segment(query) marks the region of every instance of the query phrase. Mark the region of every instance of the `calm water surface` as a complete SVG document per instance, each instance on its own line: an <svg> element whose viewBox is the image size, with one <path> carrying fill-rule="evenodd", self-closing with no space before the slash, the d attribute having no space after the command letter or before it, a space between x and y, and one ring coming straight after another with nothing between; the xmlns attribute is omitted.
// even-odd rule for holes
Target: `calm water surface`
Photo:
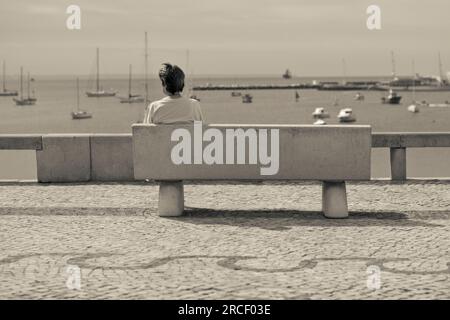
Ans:
<svg viewBox="0 0 450 320"><path fill-rule="evenodd" d="M313 120L311 114L316 107L325 107L332 117L326 121L330 124L338 123L336 116L341 108L351 107L357 119L356 124L371 124L373 132L429 132L450 131L450 108L430 108L422 107L416 115L405 110L412 100L412 92L399 92L403 97L402 104L397 106L385 105L379 103L385 92L362 92L365 96L365 101L354 101L355 91L342 91L338 92L309 90L298 90L301 98L296 103L294 90L252 90L253 104L243 104L240 97L231 97L230 91L201 91L196 93L199 98L206 118L209 123L243 123L312 124ZM121 104L117 98L87 98L84 93L88 88L88 81L81 80L80 99L80 107L93 113L93 118L84 120L71 120L70 112L76 108L75 79L65 79L37 78L32 85L38 99L36 106L16 107L11 97L0 97L0 133L131 133L131 125L142 119L145 108L144 104ZM408 175L420 177L450 177L450 149L438 148L434 149L408 149ZM0 151L0 179L35 179L36 175L35 158L34 151ZM190 84L219 84L296 83L312 80L299 78L288 80L273 78L251 78L204 78L194 79ZM389 175L388 150L373 150L372 176L377 177L385 177ZM104 89L112 88L118 91L118 95L127 95L128 79L124 78L106 79L102 81ZM438 103L450 99L450 92L440 93L427 93L418 92L415 99ZM155 100L163 97L159 80L150 79L150 99ZM134 93L143 93L144 84L140 78L133 81ZM14 88L15 82L10 82L8 88ZM340 106L332 106L336 99Z"/></svg>

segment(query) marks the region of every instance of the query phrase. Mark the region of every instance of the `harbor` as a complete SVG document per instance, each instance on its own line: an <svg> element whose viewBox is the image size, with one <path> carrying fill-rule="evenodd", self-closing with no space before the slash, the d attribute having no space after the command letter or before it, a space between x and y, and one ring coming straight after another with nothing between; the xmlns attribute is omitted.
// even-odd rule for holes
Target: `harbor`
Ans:
<svg viewBox="0 0 450 320"><path fill-rule="evenodd" d="M0 300L146 300L150 311L170 319L262 318L285 319L303 314L306 300L425 300L450 298L450 161L450 45L447 39L449 1L434 4L417 0L401 1L264 1L98 1L80 0L75 3L47 0L2 3L0 74Z"/></svg>
<svg viewBox="0 0 450 320"><path fill-rule="evenodd" d="M419 77L415 79L410 77L395 78L391 80L375 81L367 79L363 79L356 81L347 81L343 82L337 81L328 81L312 80L311 82L293 83L285 84L281 83L261 84L214 84L208 83L194 86L192 90L201 91L239 90L275 90L298 89L313 89L327 91L388 91L392 88L398 91L413 91L414 85L417 92L450 92L450 86L447 80L440 82L435 78L429 77Z"/></svg>
<svg viewBox="0 0 450 320"><path fill-rule="evenodd" d="M443 92L417 92L414 97L412 92L398 93L403 97L399 105L383 104L381 98L387 96L388 92L369 91L363 92L364 100L355 100L357 92L353 91L289 90L247 90L252 97L252 103L242 103L242 96L232 96L230 90L196 92L206 120L210 123L303 124L312 124L318 120L312 116L316 108L324 108L330 117L323 120L329 125L339 124L338 115L342 109L351 108L356 121L352 124L370 124L375 132L448 132L450 120L450 108L438 105L450 99L450 94ZM1 134L27 133L129 133L133 124L143 120L146 103L121 103L117 97L89 98L84 93L89 77L79 77L79 108L94 116L81 120L72 120L71 112L77 111L77 100L76 79L69 77L36 77L33 84L38 100L34 106L24 108L16 106L11 97L0 97L0 130ZM427 177L450 176L450 169L445 161L450 155L448 149L419 149L410 153L409 170L414 176ZM34 155L19 151L0 151L0 179L32 179L36 177ZM249 84L272 83L278 84L287 81L279 77L242 77L238 79L229 77L198 77L191 79L194 85L207 82L212 84L227 83ZM387 177L389 170L386 152L382 150L374 150L373 177ZM105 88L114 88L119 92L127 93L129 89L129 76L126 74L119 77L103 76L102 81ZM149 77L149 100L153 101L161 98L163 94L160 88L160 80ZM133 93L145 93L145 78L137 74L133 79ZM426 100L431 106L418 104L419 112L413 113L406 110L414 98L419 101ZM300 78L301 82L310 82L311 78ZM337 81L332 78L324 78L320 81ZM349 77L349 81L360 81L360 79ZM299 93L300 98L296 99L295 91Z"/></svg>

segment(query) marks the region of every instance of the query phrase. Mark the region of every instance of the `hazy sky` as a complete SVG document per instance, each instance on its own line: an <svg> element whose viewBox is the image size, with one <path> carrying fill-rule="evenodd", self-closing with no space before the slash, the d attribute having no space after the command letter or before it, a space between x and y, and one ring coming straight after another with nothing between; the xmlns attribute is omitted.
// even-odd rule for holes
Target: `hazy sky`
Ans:
<svg viewBox="0 0 450 320"><path fill-rule="evenodd" d="M143 71L144 30L149 31L150 71L154 74L161 62L170 61L184 67L186 62L185 50L189 49L191 70L195 74L225 74L229 75L260 74L280 74L288 67L298 76L343 75L343 59L345 59L347 75L388 75L391 71L390 50L395 51L398 74L411 74L413 58L417 71L424 74L438 74L437 54L440 50L445 71L450 69L450 0L444 0L262 0L125 0L121 1L101 0L0 0L0 59L6 59L9 73L16 73L21 64L35 74L89 74L93 70L96 46L100 47L102 74L127 73L129 63L133 63L135 72L139 73ZM66 30L66 7L71 4L80 5L82 13L82 29L78 31ZM370 32L366 26L366 9L371 3L381 6L382 30Z"/></svg>

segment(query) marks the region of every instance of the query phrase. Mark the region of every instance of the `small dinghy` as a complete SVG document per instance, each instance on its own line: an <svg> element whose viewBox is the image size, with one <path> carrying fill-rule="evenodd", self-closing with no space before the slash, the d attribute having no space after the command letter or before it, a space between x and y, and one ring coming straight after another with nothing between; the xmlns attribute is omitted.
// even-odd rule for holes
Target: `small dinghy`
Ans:
<svg viewBox="0 0 450 320"><path fill-rule="evenodd" d="M317 125L325 125L327 124L326 121L323 120L323 119L319 119L312 124Z"/></svg>
<svg viewBox="0 0 450 320"><path fill-rule="evenodd" d="M364 95L363 95L358 92L358 94L357 92L354 98L356 101L363 101L365 99Z"/></svg>
<svg viewBox="0 0 450 320"><path fill-rule="evenodd" d="M249 94L244 94L246 95L242 96L242 103L252 103L253 96Z"/></svg>
<svg viewBox="0 0 450 320"><path fill-rule="evenodd" d="M410 105L409 105L407 109L410 112L414 113L418 113L419 111L419 107L414 103Z"/></svg>
<svg viewBox="0 0 450 320"><path fill-rule="evenodd" d="M320 108L316 108L312 114L313 118L318 119L320 119L329 118L330 114L326 112L324 108L318 107Z"/></svg>
<svg viewBox="0 0 450 320"><path fill-rule="evenodd" d="M339 121L344 123L347 122L355 122L356 120L356 119L353 114L353 112L351 108L343 108L345 109L341 109L337 117L339 120Z"/></svg>

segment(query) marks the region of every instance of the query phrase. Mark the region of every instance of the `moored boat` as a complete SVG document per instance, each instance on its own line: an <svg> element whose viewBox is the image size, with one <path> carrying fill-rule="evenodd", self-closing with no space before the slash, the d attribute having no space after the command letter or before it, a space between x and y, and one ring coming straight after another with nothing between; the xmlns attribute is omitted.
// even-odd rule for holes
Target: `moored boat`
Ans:
<svg viewBox="0 0 450 320"><path fill-rule="evenodd" d="M341 109L337 117L338 118L340 122L355 122L356 120L356 119L351 108L343 108L345 109Z"/></svg>
<svg viewBox="0 0 450 320"><path fill-rule="evenodd" d="M382 97L382 99L381 99L383 104L399 104L402 98L401 96L397 95L397 94L394 90L390 89L389 91L389 95L386 97Z"/></svg>
<svg viewBox="0 0 450 320"><path fill-rule="evenodd" d="M111 97L116 95L116 92L103 90L100 85L99 58L99 48L97 48L96 55L96 86L95 90L86 92L87 97Z"/></svg>
<svg viewBox="0 0 450 320"><path fill-rule="evenodd" d="M249 94L246 94L242 96L242 103L252 103L253 96Z"/></svg>
<svg viewBox="0 0 450 320"><path fill-rule="evenodd" d="M81 111L74 111L70 114L72 114L72 119L77 120L81 119L85 119L92 118L92 114L86 111L85 111L79 110Z"/></svg>
<svg viewBox="0 0 450 320"><path fill-rule="evenodd" d="M18 98L13 98L13 100L16 104L18 106L26 106L33 105L36 103L37 99L33 96L30 95L30 75L28 72L27 81L27 98L24 98L23 93L23 67L21 67L20 72L20 97Z"/></svg>
<svg viewBox="0 0 450 320"><path fill-rule="evenodd" d="M407 109L410 112L414 113L418 113L419 111L419 106L418 108L417 104L413 103L414 104L409 105Z"/></svg>
<svg viewBox="0 0 450 320"><path fill-rule="evenodd" d="M325 125L327 124L326 121L323 120L323 119L319 119L317 120L312 124L317 125Z"/></svg>
<svg viewBox="0 0 450 320"><path fill-rule="evenodd" d="M354 98L356 101L363 101L365 99L364 95L363 95L358 92L357 92Z"/></svg>
<svg viewBox="0 0 450 320"><path fill-rule="evenodd" d="M289 69L286 69L285 73L281 76L285 79L291 79L292 77L292 75Z"/></svg>
<svg viewBox="0 0 450 320"><path fill-rule="evenodd" d="M6 70L5 61L3 61L3 67L2 84L2 91L0 91L0 97L3 96L17 96L18 94L18 92L14 90L8 90L6 87Z"/></svg>
<svg viewBox="0 0 450 320"><path fill-rule="evenodd" d="M430 103L429 102L428 107L435 108L441 108L450 107L450 103L446 101L447 102L441 103Z"/></svg>
<svg viewBox="0 0 450 320"><path fill-rule="evenodd" d="M73 120L78 120L92 118L92 113L89 112L85 110L81 110L79 107L79 80L77 77L76 81L77 93L77 109L76 111L72 111L71 114Z"/></svg>
<svg viewBox="0 0 450 320"><path fill-rule="evenodd" d="M321 107L317 108L316 108L314 112L312 114L313 118L317 119L321 119L328 118L330 117L329 113L325 111L325 109Z"/></svg>
<svg viewBox="0 0 450 320"><path fill-rule="evenodd" d="M129 76L128 93L127 97L119 97L121 103L140 103L145 101L145 99L143 96L134 94L133 96L131 87L132 83L132 66L130 63L129 68Z"/></svg>

